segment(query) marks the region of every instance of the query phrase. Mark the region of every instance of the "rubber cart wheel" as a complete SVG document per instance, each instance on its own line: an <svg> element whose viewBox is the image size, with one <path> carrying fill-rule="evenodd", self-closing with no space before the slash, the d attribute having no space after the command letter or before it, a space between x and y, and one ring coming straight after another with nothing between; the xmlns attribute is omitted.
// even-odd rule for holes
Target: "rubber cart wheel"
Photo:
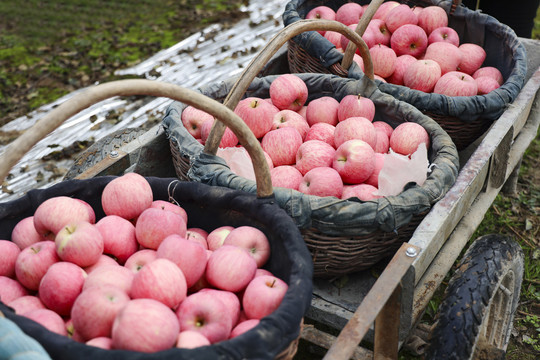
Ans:
<svg viewBox="0 0 540 360"><path fill-rule="evenodd" d="M510 237L490 234L480 237L472 244L465 254L456 272L452 277L446 290L430 336L430 341L427 347L425 360L443 359L465 360L470 359L504 359L506 348L508 344L514 316L518 303L524 268L523 252L520 246Z"/></svg>
<svg viewBox="0 0 540 360"><path fill-rule="evenodd" d="M80 155L76 159L74 163L67 172L63 179L72 179L81 174L86 170L94 165L108 156L110 152L119 148L135 139L146 132L146 130L139 128L124 128L116 131L100 139L93 144Z"/></svg>

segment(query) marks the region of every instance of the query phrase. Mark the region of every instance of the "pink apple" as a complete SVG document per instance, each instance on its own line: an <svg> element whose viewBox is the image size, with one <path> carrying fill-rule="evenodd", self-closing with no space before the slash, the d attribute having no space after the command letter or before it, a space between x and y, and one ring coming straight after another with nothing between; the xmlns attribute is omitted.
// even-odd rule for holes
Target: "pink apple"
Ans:
<svg viewBox="0 0 540 360"><path fill-rule="evenodd" d="M68 316L75 300L82 290L85 279L87 275L82 268L75 264L63 261L52 264L41 280L38 291L40 299L46 307L54 311L62 316Z"/></svg>
<svg viewBox="0 0 540 360"><path fill-rule="evenodd" d="M113 285L103 285L101 286L96 286L86 289L78 296L73 305L71 312L71 318L74 329L85 341L98 337L110 337L112 333L112 327L115 317L119 312L130 300L128 294L123 290Z"/></svg>
<svg viewBox="0 0 540 360"><path fill-rule="evenodd" d="M42 241L47 240L46 238L38 233L34 225L33 215L23 219L18 222L15 226L12 231L11 238L12 242L18 245L21 250L30 245Z"/></svg>
<svg viewBox="0 0 540 360"><path fill-rule="evenodd" d="M475 78L476 84L477 82L478 91L478 95L484 95L500 87L500 85L498 81L492 77L488 76L482 76Z"/></svg>
<svg viewBox="0 0 540 360"><path fill-rule="evenodd" d="M380 154L388 153L389 149L389 138L384 130L377 130L376 128L376 143L374 149L375 153L382 153Z"/></svg>
<svg viewBox="0 0 540 360"><path fill-rule="evenodd" d="M172 234L177 234L183 237L185 237L187 229L187 224L182 216L170 211L157 209L158 208L148 208L141 213L136 223L135 228L136 237L139 244L147 248L156 250L164 238Z"/></svg>
<svg viewBox="0 0 540 360"><path fill-rule="evenodd" d="M90 266L82 268L84 269L84 270L88 275L96 269L102 266L110 265L114 265L118 266L119 264L117 261L110 256L104 254L102 255L101 255L96 263Z"/></svg>
<svg viewBox="0 0 540 360"><path fill-rule="evenodd" d="M336 155L334 159L332 167L339 173L344 183L349 184L358 184L364 182L371 174L374 170L375 166L375 153L372 147L365 141L357 139L353 139L345 142L338 147L336 151Z"/></svg>
<svg viewBox="0 0 540 360"><path fill-rule="evenodd" d="M103 253L113 256L122 266L129 257L138 250L138 244L135 233L135 226L128 220L116 215L108 215L98 221L95 226L100 233L103 239Z"/></svg>
<svg viewBox="0 0 540 360"><path fill-rule="evenodd" d="M14 279L4 276L0 276L0 301L7 304L13 301L18 298L25 296L30 295L28 291L21 283Z"/></svg>
<svg viewBox="0 0 540 360"><path fill-rule="evenodd" d="M390 45L391 32L388 28L385 21L381 19L372 19L368 25L366 32L371 32L373 37L370 39L370 35L367 35L367 40L370 40L370 45L367 46L370 48L379 44L387 46Z"/></svg>
<svg viewBox="0 0 540 360"><path fill-rule="evenodd" d="M224 148L236 146L239 142L238 138L230 128L226 127L222 137L219 144L219 147ZM205 120L201 126L201 144L205 144L209 135L215 120Z"/></svg>
<svg viewBox="0 0 540 360"><path fill-rule="evenodd" d="M356 53L354 54L353 55L353 61L359 66L362 71L366 71L365 70L364 62L361 56Z"/></svg>
<svg viewBox="0 0 540 360"><path fill-rule="evenodd" d="M157 251L158 258L163 258L172 261L183 273L188 288L192 287L201 277L204 273L206 267L207 259L206 250L196 242L189 240L178 235L173 234L165 238L158 248Z"/></svg>
<svg viewBox="0 0 540 360"><path fill-rule="evenodd" d="M266 235L260 230L252 226L239 226L232 230L225 239L223 245L231 245L240 247L248 251L248 252L255 260L258 268L259 268L266 264L270 256L270 244Z"/></svg>
<svg viewBox="0 0 540 360"><path fill-rule="evenodd" d="M399 154L406 155L414 154L421 143L425 144L427 149L429 149L430 143L429 133L419 124L411 122L406 122L397 126L394 130L390 138L390 146L393 151Z"/></svg>
<svg viewBox="0 0 540 360"><path fill-rule="evenodd" d="M417 5L416 5L412 7L413 12L418 16L421 11L422 11L424 7Z"/></svg>
<svg viewBox="0 0 540 360"><path fill-rule="evenodd" d="M175 346L180 329L177 317L173 311L165 305L153 299L133 299L126 304L117 315L113 323L112 334L113 349L120 349L136 351L148 353L169 349Z"/></svg>
<svg viewBox="0 0 540 360"><path fill-rule="evenodd" d="M123 290L126 294L130 293L134 277L134 273L129 269L123 266L117 265L104 265L96 269L91 273L87 275L83 285L83 291L84 291L93 287L98 287L106 285L111 285Z"/></svg>
<svg viewBox="0 0 540 360"><path fill-rule="evenodd" d="M133 273L137 273L139 271L148 263L156 259L157 259L157 254L156 250L150 249L143 249L137 251L126 260L124 267L130 269Z"/></svg>
<svg viewBox="0 0 540 360"><path fill-rule="evenodd" d="M441 27L448 27L448 16L446 12L442 7L436 6L428 6L423 8L421 12L418 15L418 24L425 32L428 36L434 30Z"/></svg>
<svg viewBox="0 0 540 360"><path fill-rule="evenodd" d="M458 71L452 71L443 75L437 82L432 92L449 96L473 96L478 94L478 88L476 82L471 76L465 73Z"/></svg>
<svg viewBox="0 0 540 360"><path fill-rule="evenodd" d="M173 262L165 258L159 258L144 266L140 271L136 273L133 279L130 295L132 299L143 298L150 298L161 302L171 309L175 309L187 296L187 288L186 279L181 269Z"/></svg>
<svg viewBox="0 0 540 360"><path fill-rule="evenodd" d="M337 171L331 167L317 167L312 169L305 174L301 183L299 186L298 190L304 194L324 197L325 196L331 196L339 198L341 197L343 185L342 179Z"/></svg>
<svg viewBox="0 0 540 360"><path fill-rule="evenodd" d="M278 308L282 301L289 286L282 280L274 276L260 276L253 279L248 285L244 293L242 305L247 317L250 319L260 319L272 313Z"/></svg>
<svg viewBox="0 0 540 360"><path fill-rule="evenodd" d="M211 343L215 343L224 340L228 338L232 329L231 324L231 318L227 307L223 301L210 292L199 291L188 296L180 305L175 312L182 331L195 331L200 333L206 337Z"/></svg>
<svg viewBox="0 0 540 360"><path fill-rule="evenodd" d="M219 289L235 292L243 290L245 287L254 276L257 266L255 259L244 249L236 246L228 245L223 245L211 254L208 260L206 270L206 278L211 285Z"/></svg>
<svg viewBox="0 0 540 360"><path fill-rule="evenodd" d="M314 8L309 11L306 15L305 19L315 19L334 20L336 19L336 15L335 11L331 8L326 6L321 5ZM324 35L326 31L321 30L317 31L322 35Z"/></svg>
<svg viewBox="0 0 540 360"><path fill-rule="evenodd" d="M65 325L64 321L60 315L49 309L37 309L27 312L24 315L22 315L38 323L43 326L48 330L55 333L60 335L67 336L68 334Z"/></svg>
<svg viewBox="0 0 540 360"><path fill-rule="evenodd" d="M176 348L182 348L191 349L196 348L202 346L211 345L210 341L202 334L196 331L190 330L186 330L180 332L178 336L176 344Z"/></svg>
<svg viewBox="0 0 540 360"><path fill-rule="evenodd" d="M15 275L15 266L16 260L21 251L18 245L8 240L0 240L0 276L4 276L13 278Z"/></svg>
<svg viewBox="0 0 540 360"><path fill-rule="evenodd" d="M234 111L239 117L243 119L246 124L254 134L256 138L262 138L272 127L273 119L275 115L279 110L276 106L272 105L260 98L256 97L249 97L244 99L240 100Z"/></svg>
<svg viewBox="0 0 540 360"><path fill-rule="evenodd" d="M390 41L390 46L395 52L397 56L406 54L417 57L423 54L427 47L428 43L428 38L426 33L420 26L411 24L405 24L396 30L392 35Z"/></svg>
<svg viewBox="0 0 540 360"><path fill-rule="evenodd" d="M411 24L415 25L418 23L418 19L417 15L413 12L412 8L405 4L401 4L390 9L387 14L383 20L384 20L389 31L392 33L398 28L403 25L407 24Z"/></svg>
<svg viewBox="0 0 540 360"><path fill-rule="evenodd" d="M307 140L299 148L296 155L296 168L303 176L310 170L316 167L327 167L331 166L334 157L335 151L334 147L323 141L319 140Z"/></svg>
<svg viewBox="0 0 540 360"><path fill-rule="evenodd" d="M337 111L339 106L339 102L335 98L328 96L324 96L313 100L308 103L306 112L306 116L307 122L310 127L317 123L327 123L335 126L338 122Z"/></svg>
<svg viewBox="0 0 540 360"><path fill-rule="evenodd" d="M304 81L296 75L292 74L280 74L270 83L269 92L272 102L278 109L282 110L287 109L297 111L304 106L307 100L308 90Z"/></svg>
<svg viewBox="0 0 540 360"><path fill-rule="evenodd" d="M225 226L221 226L213 230L209 233L207 238L208 248L209 250L214 251L216 250L223 245L223 243L226 237L234 228L234 227L226 225Z"/></svg>
<svg viewBox="0 0 540 360"><path fill-rule="evenodd" d="M74 222L80 220L91 221L91 217L85 204L76 199L65 196L58 196L46 200L37 207L33 217L34 225L38 233L50 240L54 240L57 233L61 230L63 226L70 222Z"/></svg>
<svg viewBox="0 0 540 360"><path fill-rule="evenodd" d="M15 313L21 315L29 311L37 309L43 309L46 307L37 296L30 295L26 295L17 298L6 304L15 310Z"/></svg>
<svg viewBox="0 0 540 360"><path fill-rule="evenodd" d="M471 75L480 68L484 61L486 57L486 53L484 49L480 46L476 44L470 43L463 43L458 47L462 54L462 58L460 64L459 62L458 70L470 75Z"/></svg>
<svg viewBox="0 0 540 360"><path fill-rule="evenodd" d="M373 16L373 19L383 19L386 17L387 13L395 7L400 5L400 3L396 1L387 1L383 3L382 3L376 11Z"/></svg>
<svg viewBox="0 0 540 360"><path fill-rule="evenodd" d="M96 226L86 221L79 221L66 224L57 234L55 240L56 250L61 260L71 262L81 267L86 267L95 264L103 253L104 245L104 241L100 232Z"/></svg>
<svg viewBox="0 0 540 360"><path fill-rule="evenodd" d="M285 127L292 127L296 129L300 134L303 140L304 139L310 127L308 123L304 117L296 112L291 110L282 110L274 116L272 130L274 130Z"/></svg>
<svg viewBox="0 0 540 360"><path fill-rule="evenodd" d="M345 51L348 45L349 41L350 41L348 37L342 34L341 36L340 43L342 51ZM355 23L347 26L353 31L355 31L357 26L357 24ZM362 37L368 46L369 49L369 46L368 42L364 37L365 33ZM359 53L359 50L358 49L355 51ZM375 34L371 35L374 36L374 35Z"/></svg>
<svg viewBox="0 0 540 360"><path fill-rule="evenodd" d="M395 63L397 56L393 49L381 44L378 44L372 47L371 47L369 51L372 59L374 69L374 73L384 78L388 77L394 72L395 68Z"/></svg>
<svg viewBox="0 0 540 360"><path fill-rule="evenodd" d="M307 109L307 105L305 105L296 112L300 114L300 115L304 117L304 119L307 119L306 114Z"/></svg>
<svg viewBox="0 0 540 360"><path fill-rule="evenodd" d="M234 293L229 291L207 288L199 290L202 292L207 292L213 295L220 300L225 304L227 308L227 312L230 316L231 325L231 329L237 324L240 317L241 308L241 304L238 295Z"/></svg>
<svg viewBox="0 0 540 360"><path fill-rule="evenodd" d="M236 337L252 329L260 323L260 319L247 319L237 324L232 330L229 338L231 339Z"/></svg>
<svg viewBox="0 0 540 360"><path fill-rule="evenodd" d="M207 240L208 232L200 228L188 228L186 232L186 234L185 238L190 241L192 241L200 245L206 250L208 249L208 245Z"/></svg>
<svg viewBox="0 0 540 360"><path fill-rule="evenodd" d="M370 27L369 24L362 36L362 37L368 48L370 48L380 43L380 36L377 32L374 25ZM348 45L349 40L346 36L342 35L341 42L341 46ZM353 24L348 26L353 30L355 30L357 26L357 24ZM355 53L359 55L359 49L357 49Z"/></svg>
<svg viewBox="0 0 540 360"><path fill-rule="evenodd" d="M442 75L450 71L456 71L459 65L462 61L462 53L459 48L452 44L447 42L436 42L431 44L427 47L425 55L423 60L428 60L428 59L436 61L440 66Z"/></svg>
<svg viewBox="0 0 540 360"><path fill-rule="evenodd" d="M290 165L281 165L283 166L278 166L270 170L270 174L273 187L282 187L297 190L299 185L302 180L302 175L299 170L295 167Z"/></svg>
<svg viewBox="0 0 540 360"><path fill-rule="evenodd" d="M338 118L340 122L350 117L362 117L366 118L371 121L373 120L375 113L375 106L372 100L366 97L359 95L347 95L339 102L338 113Z"/></svg>
<svg viewBox="0 0 540 360"><path fill-rule="evenodd" d="M346 199L350 198L355 197L362 201L367 201L374 200L381 197L375 193L379 190L374 186L369 184L363 183L362 184L354 185L347 186L343 193L342 199Z"/></svg>
<svg viewBox="0 0 540 360"><path fill-rule="evenodd" d="M311 126L308 132L304 141L315 140L319 140L323 141L335 148L334 137L335 126L325 123L316 123Z"/></svg>
<svg viewBox="0 0 540 360"><path fill-rule="evenodd" d="M481 76L488 76L492 77L496 80L498 81L499 85L503 85L504 81L502 74L497 68L489 66L485 66L487 67L482 67L475 71L472 76L476 79L477 78Z"/></svg>
<svg viewBox="0 0 540 360"><path fill-rule="evenodd" d="M201 138L201 128L202 124L205 120L209 120L213 121L214 117L210 114L202 110L196 108L192 106L187 106L182 112L181 116L181 120L183 125L190 134L195 138Z"/></svg>
<svg viewBox="0 0 540 360"><path fill-rule="evenodd" d="M103 190L101 200L103 209L106 215L117 215L129 220L135 220L146 208L150 207L153 200L153 193L149 183L144 177L136 173L128 173L112 180L107 184Z"/></svg>
<svg viewBox="0 0 540 360"><path fill-rule="evenodd" d="M458 47L460 42L459 36L457 32L452 27L442 26L444 27L439 27L433 30L428 37L428 44L431 44L435 42L447 42L452 44Z"/></svg>
<svg viewBox="0 0 540 360"><path fill-rule="evenodd" d="M89 346L92 346L107 350L111 350L112 348L112 339L108 337L99 337L92 339L88 340L85 344Z"/></svg>
<svg viewBox="0 0 540 360"><path fill-rule="evenodd" d="M388 82L397 85L403 85L403 78L406 71L409 65L417 61L417 59L410 55L406 54L397 57L395 61L395 69L393 73L387 79Z"/></svg>
<svg viewBox="0 0 540 360"><path fill-rule="evenodd" d="M353 2L349 2L351 3L346 3L340 6L335 13L335 20L344 24L344 25L357 24L361 17L364 12L363 6Z"/></svg>
<svg viewBox="0 0 540 360"><path fill-rule="evenodd" d="M404 75L403 81L404 85L412 89L422 91L427 93L432 92L436 84L441 77L442 72L440 65L435 60L427 59L425 60L417 60L408 67Z"/></svg>
<svg viewBox="0 0 540 360"><path fill-rule="evenodd" d="M188 222L188 215L185 209L184 209L178 204L163 200L154 200L151 205L150 207L153 208L158 208L158 209L171 211L180 215L183 217L186 223Z"/></svg>
<svg viewBox="0 0 540 360"><path fill-rule="evenodd" d="M303 141L300 133L295 129L291 127L285 127L269 131L262 139L261 144L262 148L271 157L274 166L291 165L295 163L297 151Z"/></svg>
<svg viewBox="0 0 540 360"><path fill-rule="evenodd" d="M357 117L350 117L340 122L336 127L334 134L335 147L339 148L344 143L349 140L355 139L359 139L364 141L374 148L376 144L376 131L371 121L364 117L359 116Z"/></svg>
<svg viewBox="0 0 540 360"><path fill-rule="evenodd" d="M324 38L326 39L336 47L336 49L341 49L341 33L333 31L325 31L324 34Z"/></svg>
<svg viewBox="0 0 540 360"><path fill-rule="evenodd" d="M393 131L393 130L392 126L387 123L383 121L374 121L373 124L376 130L383 130L386 134L389 138L390 137Z"/></svg>
<svg viewBox="0 0 540 360"><path fill-rule="evenodd" d="M32 244L21 251L16 260L15 267L15 272L17 280L25 287L30 290L38 290L40 281L51 265L61 260L60 259L56 251L56 247L53 241L46 240Z"/></svg>

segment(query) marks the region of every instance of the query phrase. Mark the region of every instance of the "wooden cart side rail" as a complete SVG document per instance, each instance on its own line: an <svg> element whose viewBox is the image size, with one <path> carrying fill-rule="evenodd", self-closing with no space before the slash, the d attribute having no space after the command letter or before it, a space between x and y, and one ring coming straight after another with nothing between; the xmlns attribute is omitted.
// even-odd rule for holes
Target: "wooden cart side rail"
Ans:
<svg viewBox="0 0 540 360"><path fill-rule="evenodd" d="M538 69L524 87L510 108L496 121L460 172L454 185L440 201L436 203L415 231L409 243L424 249L414 263L416 277L415 286L419 282L424 273L454 229L480 192L485 191L489 188L498 188L503 185L507 175L513 168L507 169L508 157L515 138L520 132L528 117L540 87L540 69Z"/></svg>

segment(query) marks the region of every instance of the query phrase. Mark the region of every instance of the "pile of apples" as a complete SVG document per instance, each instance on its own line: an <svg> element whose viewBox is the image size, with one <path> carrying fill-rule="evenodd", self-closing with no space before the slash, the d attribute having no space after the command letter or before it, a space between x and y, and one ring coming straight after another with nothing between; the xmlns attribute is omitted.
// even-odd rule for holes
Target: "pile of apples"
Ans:
<svg viewBox="0 0 540 360"><path fill-rule="evenodd" d="M270 256L270 243L262 230L249 226L221 226L209 232L199 228L187 228L187 213L182 207L171 202L153 199L152 189L145 178L135 173L130 173L114 179L106 185L100 197L105 215L97 223L93 208L82 200L65 196L53 197L40 204L32 216L23 219L13 228L11 240L0 240L0 300L14 309L16 313L36 321L51 331L99 348L153 352L173 348L192 348L211 344L235 337L252 328L279 306L288 288L284 281L262 268Z"/></svg>
<svg viewBox="0 0 540 360"><path fill-rule="evenodd" d="M484 95L501 86L504 81L500 70L491 66L482 66L486 57L486 51L480 46L473 43L460 43L459 35L454 29L448 26L448 16L444 9L438 6L414 7L394 1L389 1L380 5L362 37L368 46L374 67L375 77L382 81L429 93L436 93L451 96L465 96ZM318 6L308 12L305 19L324 19L338 21L355 30L358 22L367 7L351 2L343 5L335 11L327 6ZM319 32L341 51L346 50L349 40L338 32ZM361 57L356 53L353 58L363 70L364 65Z"/></svg>
<svg viewBox="0 0 540 360"><path fill-rule="evenodd" d="M361 200L372 200L377 198L379 174L391 148L396 154L409 157L423 142L429 150L430 139L427 132L421 125L411 122L402 123L394 129L385 121L374 121L375 105L371 99L358 95L347 95L340 101L330 96L323 96L307 103L308 89L304 81L296 74L283 74L276 77L269 86L269 98L248 97L241 100L235 108L235 113L244 121L261 143L270 170L272 186L294 189L306 194L320 196L332 196L342 199L357 197ZM181 119L186 130L201 143L205 143L214 120L213 116L188 105L182 113ZM238 138L227 127L219 145L223 148L238 146Z"/></svg>

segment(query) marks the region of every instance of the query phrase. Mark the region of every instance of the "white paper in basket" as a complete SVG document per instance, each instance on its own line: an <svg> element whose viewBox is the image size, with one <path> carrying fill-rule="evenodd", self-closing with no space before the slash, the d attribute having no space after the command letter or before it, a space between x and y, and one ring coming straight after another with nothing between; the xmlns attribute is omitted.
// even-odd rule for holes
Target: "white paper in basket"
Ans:
<svg viewBox="0 0 540 360"><path fill-rule="evenodd" d="M397 195L402 192L405 185L410 182L415 182L419 185L423 185L426 179L429 166L429 161L427 155L427 149L424 143L421 143L416 152L412 154L410 158L406 156L395 153L390 149L389 154L385 156L384 165L379 174L378 183L378 190L377 195L386 196Z"/></svg>
<svg viewBox="0 0 540 360"><path fill-rule="evenodd" d="M223 158L234 174L241 176L247 179L255 181L255 175L251 159L247 151L244 147L230 147L226 148L218 148L217 155Z"/></svg>

